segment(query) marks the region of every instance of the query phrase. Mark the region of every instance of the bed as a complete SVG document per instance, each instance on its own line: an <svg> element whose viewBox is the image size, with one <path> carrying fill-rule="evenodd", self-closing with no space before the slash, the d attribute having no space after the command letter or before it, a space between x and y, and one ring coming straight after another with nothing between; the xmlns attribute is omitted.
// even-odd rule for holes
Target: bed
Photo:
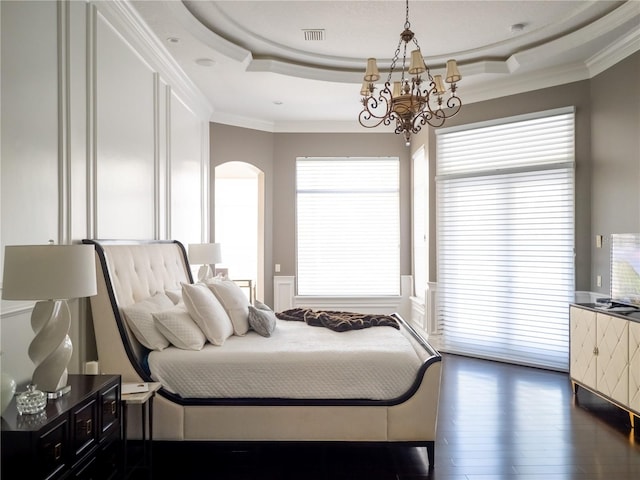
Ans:
<svg viewBox="0 0 640 480"><path fill-rule="evenodd" d="M142 242L83 240L95 246L98 277L98 292L90 301L100 372L122 375L122 382L162 381L163 385L154 403L154 440L232 442L325 442L388 443L426 447L429 461L433 467L441 370L441 356L416 329L396 314L397 328L378 326L355 331L339 332L294 321L278 320L274 334L267 338L250 331L243 335L230 335L222 345L205 344L201 350L184 350L171 345L158 351L147 348L138 341L122 311L156 295L180 291L182 283L194 286L184 246L175 240Z"/></svg>

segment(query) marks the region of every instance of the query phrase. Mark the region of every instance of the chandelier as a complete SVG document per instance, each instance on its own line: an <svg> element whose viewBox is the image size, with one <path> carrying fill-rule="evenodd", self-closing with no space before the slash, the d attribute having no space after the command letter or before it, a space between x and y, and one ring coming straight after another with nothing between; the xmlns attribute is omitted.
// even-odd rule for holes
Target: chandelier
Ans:
<svg viewBox="0 0 640 480"><path fill-rule="evenodd" d="M375 57L368 59L361 91L363 108L358 117L359 123L366 128L373 128L383 124L388 126L395 122L395 134L403 134L408 147L410 143L410 136L420 131L423 125L428 124L434 127L441 127L446 120L458 113L462 105L460 98L456 95L457 83L461 78L455 59L446 62L446 73L444 81L441 75L432 75L425 64L418 42L410 28L408 0L406 0L406 18L403 30L389 70L388 76L383 88L377 94L375 83L380 77ZM417 48L411 52L410 63L407 69L407 45L412 41ZM400 79L392 82L392 78L397 68L401 72ZM401 68L397 65L402 51ZM449 93L448 99L443 98ZM426 73L425 78L421 76Z"/></svg>

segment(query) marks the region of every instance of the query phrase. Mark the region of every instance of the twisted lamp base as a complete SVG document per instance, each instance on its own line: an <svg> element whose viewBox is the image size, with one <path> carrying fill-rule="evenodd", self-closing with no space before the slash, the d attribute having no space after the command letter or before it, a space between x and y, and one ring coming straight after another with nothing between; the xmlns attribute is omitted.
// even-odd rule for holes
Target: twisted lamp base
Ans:
<svg viewBox="0 0 640 480"><path fill-rule="evenodd" d="M71 390L66 381L68 377L67 366L71 357L73 348L68 334L70 326L70 312L66 300L48 300L37 302L31 316L31 322L32 328L36 335L29 347L28 352L30 359L36 364L32 379L32 383L40 390L47 393L49 398L58 398Z"/></svg>

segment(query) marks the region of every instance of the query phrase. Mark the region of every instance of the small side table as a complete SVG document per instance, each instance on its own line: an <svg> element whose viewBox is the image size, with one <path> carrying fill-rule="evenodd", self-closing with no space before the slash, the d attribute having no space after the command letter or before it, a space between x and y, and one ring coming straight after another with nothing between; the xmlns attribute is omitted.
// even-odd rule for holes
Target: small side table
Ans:
<svg viewBox="0 0 640 480"><path fill-rule="evenodd" d="M153 400L157 391L161 388L161 383L157 382L145 382L148 387L147 391L135 393L123 393L121 396L122 407L123 449L123 469L126 479L129 475L127 435L128 409L130 405L140 405L141 409L142 445L142 452L141 467L147 469L148 477L152 478L152 469L153 465L152 452L153 430ZM123 389L132 384L122 383ZM132 472L138 465L132 465L131 470ZM147 426L148 428L148 439L147 436Z"/></svg>

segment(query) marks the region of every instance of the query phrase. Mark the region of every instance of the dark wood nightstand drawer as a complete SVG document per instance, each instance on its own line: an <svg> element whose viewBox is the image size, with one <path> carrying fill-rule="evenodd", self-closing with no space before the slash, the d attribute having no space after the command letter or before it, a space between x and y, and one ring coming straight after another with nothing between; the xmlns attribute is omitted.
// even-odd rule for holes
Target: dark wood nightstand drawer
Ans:
<svg viewBox="0 0 640 480"><path fill-rule="evenodd" d="M67 419L63 418L60 422L51 426L51 428L43 432L39 438L37 444L37 456L41 478L57 478L67 469L71 450L71 443L69 437L69 425Z"/></svg>
<svg viewBox="0 0 640 480"><path fill-rule="evenodd" d="M121 454L120 399L120 377L116 375L69 375L70 392L62 397L49 401L44 411L36 415L18 415L14 399L2 417L1 477L9 479L19 475L30 480L68 480L72 478L97 480L122 478L119 458Z"/></svg>
<svg viewBox="0 0 640 480"><path fill-rule="evenodd" d="M100 393L101 415L101 439L110 433L115 428L120 428L120 404L119 400L120 396L120 385L115 385Z"/></svg>
<svg viewBox="0 0 640 480"><path fill-rule="evenodd" d="M97 412L97 400L93 398L72 411L72 425L74 429L74 456L78 458L82 457L90 449L97 443L97 438L99 426Z"/></svg>

